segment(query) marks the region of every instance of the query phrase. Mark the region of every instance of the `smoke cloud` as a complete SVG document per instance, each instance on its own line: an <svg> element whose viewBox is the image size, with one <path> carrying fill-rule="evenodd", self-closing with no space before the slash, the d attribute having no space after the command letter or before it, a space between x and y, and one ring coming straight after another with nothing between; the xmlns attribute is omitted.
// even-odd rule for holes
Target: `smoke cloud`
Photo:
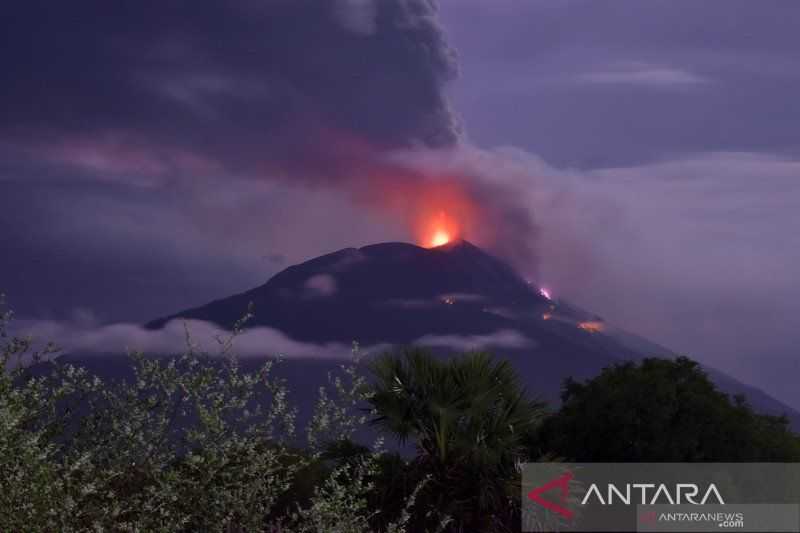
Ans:
<svg viewBox="0 0 800 533"><path fill-rule="evenodd" d="M455 145L461 132L441 88L456 75L455 57L437 23L435 5L427 0L348 1L336 0L285 0L213 2L141 2L125 7L92 0L75 4L32 2L13 6L1 25L8 45L0 53L7 78L15 81L2 86L3 137L9 142L47 151L50 156L92 172L160 174L167 170L195 172L199 169L189 154L198 153L230 172L292 173L292 177L327 178L331 168L342 172L362 152L417 145L435 147Z"/></svg>
<svg viewBox="0 0 800 533"><path fill-rule="evenodd" d="M532 237L536 229L528 209L489 172L471 167L460 154L458 166L443 162L437 152L463 151L464 140L459 121L447 102L446 85L457 76L456 59L437 20L437 8L434 0L242 0L214 3L144 1L126 8L94 0L73 4L34 2L16 6L2 29L11 45L0 52L8 78L16 81L0 88L0 110L6 118L0 133L0 151L8 161L0 179L55 179L72 183L90 180L152 189L213 178L233 188L246 179L343 192L363 210L371 210L402 223L408 237L419 239L421 221L443 212L455 220L462 236L488 247L531 272L536 269Z"/></svg>

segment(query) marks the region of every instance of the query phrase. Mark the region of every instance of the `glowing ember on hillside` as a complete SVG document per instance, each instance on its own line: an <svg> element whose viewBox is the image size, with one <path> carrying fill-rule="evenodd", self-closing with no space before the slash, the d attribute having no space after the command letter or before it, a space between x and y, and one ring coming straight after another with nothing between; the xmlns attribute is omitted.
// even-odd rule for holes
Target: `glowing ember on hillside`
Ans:
<svg viewBox="0 0 800 533"><path fill-rule="evenodd" d="M578 323L578 328L582 329L590 333L596 333L601 332L605 330L605 324L601 321L592 320L594 321L586 321Z"/></svg>

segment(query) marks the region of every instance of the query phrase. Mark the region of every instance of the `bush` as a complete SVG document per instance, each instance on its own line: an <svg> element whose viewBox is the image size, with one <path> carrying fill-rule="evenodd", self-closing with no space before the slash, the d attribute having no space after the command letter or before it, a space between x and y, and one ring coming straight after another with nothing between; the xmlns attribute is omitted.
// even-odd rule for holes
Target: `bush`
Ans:
<svg viewBox="0 0 800 533"><path fill-rule="evenodd" d="M323 389L308 435L309 447L303 451L296 448L295 409L289 404L286 384L274 376L272 360L255 372L242 371L231 349L246 320L237 324L230 338L220 340L221 352L216 358L195 351L187 332L187 351L173 358L157 358L131 353L134 379L107 383L79 368L50 361L56 350L50 346L35 352L31 339L14 338L7 330L12 314L5 311L0 321L0 531L280 531L286 533L311 531L366 532L375 512L367 508L370 479L382 452L367 455L355 467L328 467L321 457L325 439L349 437L363 415L354 415L352 409L362 399L363 385L353 368L345 369L350 381L332 377L333 397ZM403 532L403 517L396 523L387 520L386 531ZM319 483L310 487L298 474L315 474Z"/></svg>

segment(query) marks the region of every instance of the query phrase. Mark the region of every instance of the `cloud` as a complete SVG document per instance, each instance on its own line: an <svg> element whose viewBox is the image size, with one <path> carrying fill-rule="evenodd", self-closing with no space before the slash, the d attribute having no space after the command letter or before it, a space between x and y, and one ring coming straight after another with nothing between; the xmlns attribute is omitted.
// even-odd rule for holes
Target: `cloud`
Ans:
<svg viewBox="0 0 800 533"><path fill-rule="evenodd" d="M799 335L792 319L800 314L800 292L792 265L800 263L800 239L793 228L800 227L800 214L791 204L800 196L800 162L794 159L747 153L709 153L641 166L551 176L568 191L557 209L542 206L539 212L542 223L542 279L561 296L599 314L612 323L688 355L773 392L783 400L798 406L797 393L770 375L770 366L786 367Z"/></svg>
<svg viewBox="0 0 800 533"><path fill-rule="evenodd" d="M160 354L180 354L187 348L186 333L190 334L191 342L195 349L213 356L221 352L220 339L227 339L231 334L208 322L193 320L173 320L158 330L150 330L136 324L126 323L102 325L76 321L25 321L15 322L13 332L18 335L32 335L40 344L52 339L64 353L99 354L126 353L131 351ZM234 340L234 353L241 357L273 357L331 359L347 359L351 357L352 347L338 343L312 344L296 341L277 330L266 327L254 327L246 330ZM385 345L359 348L363 354L384 351Z"/></svg>
<svg viewBox="0 0 800 533"><path fill-rule="evenodd" d="M288 171L327 180L349 168L349 158L397 147L454 145L460 134L458 123L447 102L443 86L456 75L455 59L436 20L436 8L427 0L279 0L264 2L241 0L203 4L179 1L165 8L161 2L145 0L131 10L113 8L98 0L50 7L22 3L11 9L0 28L8 41L0 54L6 76L16 82L0 87L0 112L5 116L0 138L34 148L43 144L63 147L62 157L104 172L135 170L141 174L161 174L165 164L185 152L196 152L230 173L275 177ZM121 137L129 150L115 143Z"/></svg>
<svg viewBox="0 0 800 533"><path fill-rule="evenodd" d="M637 62L629 62L615 65L611 68L606 70L597 70L576 76L578 81L596 84L627 85L657 88L684 87L708 83L707 79L686 70Z"/></svg>
<svg viewBox="0 0 800 533"><path fill-rule="evenodd" d="M535 341L526 337L517 331L511 330L501 330L494 333L486 335L426 335L414 341L414 344L432 347L444 347L451 348L462 351L477 350L484 349L489 347L500 348L522 348L535 346Z"/></svg>
<svg viewBox="0 0 800 533"><path fill-rule="evenodd" d="M694 3L688 11L670 0L643 2L624 0L611 10L601 2L493 2L442 0L441 9L451 43L459 51L461 77L453 87L453 101L469 130L470 140L484 146L514 145L527 150L560 167L584 169L640 165L661 159L714 151L736 151L800 155L797 135L800 107L789 104L800 90L800 70L795 67L800 38L800 3L789 8L737 0ZM580 79L581 75L601 74L601 84Z"/></svg>
<svg viewBox="0 0 800 533"><path fill-rule="evenodd" d="M60 353L76 353L84 355L102 355L141 352L151 354L176 355L187 350L187 332L192 347L196 352L216 356L222 355L222 343L230 338L230 333L209 322L197 320L172 320L159 330L148 329L133 323L100 324L81 315L72 320L59 321L47 320L17 320L12 325L11 334L21 336L30 336L34 341L34 348L41 348L51 340L56 343ZM353 346L335 342L318 344L301 342L290 338L278 330L267 327L255 327L246 329L233 340L231 353L244 358L280 357L294 359L319 359L350 360L353 355ZM535 346L536 342L513 330L500 330L488 335L425 335L412 343L433 348L441 347L464 351L492 348L522 348ZM390 343L376 343L368 346L359 346L359 355L364 356L377 355L393 348Z"/></svg>
<svg viewBox="0 0 800 533"><path fill-rule="evenodd" d="M194 179L221 174L222 170L218 163L195 151L174 146L154 145L123 133L107 132L99 138L77 136L53 141L46 141L36 144L19 146L18 154L33 159L37 158L73 172L65 172L66 176L72 175L76 172L93 179L116 181L134 186L157 187L170 178L190 176Z"/></svg>

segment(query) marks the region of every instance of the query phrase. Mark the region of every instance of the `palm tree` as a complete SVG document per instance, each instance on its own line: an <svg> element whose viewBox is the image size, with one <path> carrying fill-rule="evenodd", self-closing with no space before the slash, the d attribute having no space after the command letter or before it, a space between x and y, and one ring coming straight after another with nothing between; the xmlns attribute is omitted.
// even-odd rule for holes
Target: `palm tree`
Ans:
<svg viewBox="0 0 800 533"><path fill-rule="evenodd" d="M458 527L468 527L470 531L493 530L498 522L508 523L514 520L514 508L519 500L519 462L525 461L525 440L538 426L544 412L544 404L529 398L509 362L496 360L488 353L471 353L447 360L439 359L422 349L409 349L398 354L387 354L372 361L369 368L375 378L374 391L370 401L378 416L372 422L393 435L402 443L412 440L417 450L414 466L432 476L433 487L427 492L435 495L438 509L446 509Z"/></svg>

